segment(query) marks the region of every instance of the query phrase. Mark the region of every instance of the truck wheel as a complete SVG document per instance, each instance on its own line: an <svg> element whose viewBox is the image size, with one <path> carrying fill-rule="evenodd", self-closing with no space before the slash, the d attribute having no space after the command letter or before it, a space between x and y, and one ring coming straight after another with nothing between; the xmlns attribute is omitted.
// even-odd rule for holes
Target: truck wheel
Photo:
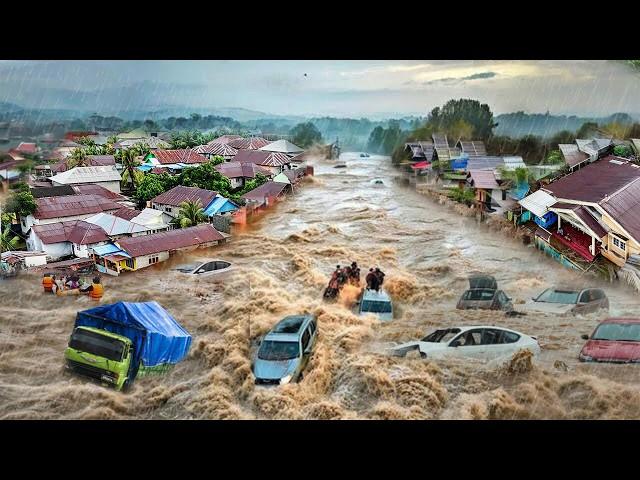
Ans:
<svg viewBox="0 0 640 480"><path fill-rule="evenodd" d="M130 389L132 382L127 378L123 384L121 391L124 392L128 392Z"/></svg>

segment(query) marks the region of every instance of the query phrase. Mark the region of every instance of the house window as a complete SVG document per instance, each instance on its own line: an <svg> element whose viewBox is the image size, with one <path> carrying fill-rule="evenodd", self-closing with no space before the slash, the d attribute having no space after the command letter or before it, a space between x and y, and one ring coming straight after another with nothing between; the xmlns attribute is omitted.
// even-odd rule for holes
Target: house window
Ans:
<svg viewBox="0 0 640 480"><path fill-rule="evenodd" d="M612 235L612 238L614 246L615 246L621 250L625 251L626 249L626 242L617 237Z"/></svg>
<svg viewBox="0 0 640 480"><path fill-rule="evenodd" d="M159 261L159 257L157 255L152 257L151 256L148 260L148 263L149 265L157 263Z"/></svg>
<svg viewBox="0 0 640 480"><path fill-rule="evenodd" d="M507 196L507 191L503 189L502 192L502 199L503 201L506 200Z"/></svg>
<svg viewBox="0 0 640 480"><path fill-rule="evenodd" d="M165 211L168 212L172 212L172 208L170 207L165 207Z"/></svg>
<svg viewBox="0 0 640 480"><path fill-rule="evenodd" d="M125 262L126 266L131 269L133 269L135 268L134 263L134 259L126 259Z"/></svg>

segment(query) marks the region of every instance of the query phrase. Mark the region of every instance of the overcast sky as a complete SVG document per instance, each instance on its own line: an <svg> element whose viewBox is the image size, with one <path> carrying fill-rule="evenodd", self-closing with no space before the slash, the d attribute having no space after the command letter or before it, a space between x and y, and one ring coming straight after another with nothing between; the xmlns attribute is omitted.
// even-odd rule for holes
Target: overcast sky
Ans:
<svg viewBox="0 0 640 480"><path fill-rule="evenodd" d="M345 117L387 114L423 114L452 98L474 98L489 104L495 114L516 111L593 115L605 115L621 111L635 113L640 111L640 75L620 62L599 61L340 61L0 61L0 100L29 107L66 108L111 113L121 110L157 109L170 106L211 108L236 107L283 115L331 115Z"/></svg>

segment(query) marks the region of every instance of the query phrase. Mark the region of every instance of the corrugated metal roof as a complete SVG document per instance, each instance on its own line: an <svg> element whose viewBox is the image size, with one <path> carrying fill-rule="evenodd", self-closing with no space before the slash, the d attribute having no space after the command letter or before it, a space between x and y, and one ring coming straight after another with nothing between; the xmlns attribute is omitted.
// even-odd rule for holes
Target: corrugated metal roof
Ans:
<svg viewBox="0 0 640 480"><path fill-rule="evenodd" d="M149 155L153 155L160 164L176 164L181 163L190 164L207 163L207 158L199 154L193 149L179 149L175 150L156 150Z"/></svg>
<svg viewBox="0 0 640 480"><path fill-rule="evenodd" d="M89 160L91 166L104 166L115 165L115 159L114 155L88 155L87 157Z"/></svg>
<svg viewBox="0 0 640 480"><path fill-rule="evenodd" d="M505 165L503 157L487 156L478 156L469 158L467 162L467 171L476 170L496 170L501 166Z"/></svg>
<svg viewBox="0 0 640 480"><path fill-rule="evenodd" d="M192 202L199 201L202 208L207 207L212 200L216 197L217 192L202 189L195 187L177 186L152 199L152 203L175 206L179 206L184 202L188 201Z"/></svg>
<svg viewBox="0 0 640 480"><path fill-rule="evenodd" d="M123 207L118 210L112 212L112 214L118 217L122 218L126 220L130 220L135 217L142 213L138 210L126 207Z"/></svg>
<svg viewBox="0 0 640 480"><path fill-rule="evenodd" d="M194 149L197 153L202 154L217 155L222 156L226 158L231 158L236 155L238 150L225 143L215 143L211 142L208 144L199 146Z"/></svg>
<svg viewBox="0 0 640 480"><path fill-rule="evenodd" d="M476 188L483 189L499 189L500 187L496 181L493 171L489 170L470 170L469 173L471 177L471 181L472 185Z"/></svg>
<svg viewBox="0 0 640 480"><path fill-rule="evenodd" d="M82 220L71 220L73 221L60 222L42 225L35 225L31 228L44 244L48 244L64 242L68 241L80 245L97 243L109 240L104 230L98 226Z"/></svg>
<svg viewBox="0 0 640 480"><path fill-rule="evenodd" d="M637 241L640 241L640 178L637 178L617 192L606 199L600 202L600 206Z"/></svg>
<svg viewBox="0 0 640 480"><path fill-rule="evenodd" d="M264 203L267 197L276 197L282 194L284 190L288 184L281 183L277 182L269 181L258 187L256 189L252 190L241 197L249 201L257 202L261 204Z"/></svg>
<svg viewBox="0 0 640 480"><path fill-rule="evenodd" d="M239 150L233 160L240 163L246 163L248 162L264 166L282 166L291 163L291 160L289 156L283 153L262 151L258 150Z"/></svg>
<svg viewBox="0 0 640 480"><path fill-rule="evenodd" d="M561 151L566 163L571 167L573 167L586 161L589 159L589 155L579 150L578 146L573 144L559 144L558 146Z"/></svg>
<svg viewBox="0 0 640 480"><path fill-rule="evenodd" d="M300 153L305 150L301 148L285 139L282 139L268 144L260 148L260 150L273 152L277 152L289 154L295 154Z"/></svg>
<svg viewBox="0 0 640 480"><path fill-rule="evenodd" d="M466 141L460 140L455 147L459 147L462 153L465 153L469 155L469 157L482 156L487 156L486 149L484 142L476 140L474 141Z"/></svg>
<svg viewBox="0 0 640 480"><path fill-rule="evenodd" d="M32 195L36 198L50 197L71 195L75 195L76 193L72 186L68 185L64 185L60 186L45 187L33 188L30 189Z"/></svg>
<svg viewBox="0 0 640 480"><path fill-rule="evenodd" d="M119 181L121 180L121 176L114 165L109 166L83 167L76 167L57 174L51 177L51 181L56 183L67 184L92 183L100 182Z"/></svg>
<svg viewBox="0 0 640 480"><path fill-rule="evenodd" d="M234 161L225 163L216 166L215 169L224 176L228 178L254 178L257 173L261 173L264 175L269 176L273 173L268 169L259 165L249 162L242 163Z"/></svg>
<svg viewBox="0 0 640 480"><path fill-rule="evenodd" d="M100 185L96 184L83 184L81 185L73 185L72 188L76 194L81 194L96 195L112 200L116 201L120 201L127 200L127 198Z"/></svg>
<svg viewBox="0 0 640 480"><path fill-rule="evenodd" d="M234 148L241 150L256 150L270 143L269 141L261 137L253 137L249 138L242 138L229 141L228 144Z"/></svg>
<svg viewBox="0 0 640 480"><path fill-rule="evenodd" d="M66 195L68 196L48 197L40 198L36 199L37 207L34 217L39 219L60 218L79 215L91 214L103 211L114 211L120 209L121 205L103 197L95 195Z"/></svg>
<svg viewBox="0 0 640 480"><path fill-rule="evenodd" d="M115 244L133 257L136 257L166 251L176 250L211 242L223 240L225 237L210 224L203 224L192 227L167 231L154 234L135 237L128 237L118 240Z"/></svg>
<svg viewBox="0 0 640 480"><path fill-rule="evenodd" d="M239 207L235 203L230 200L226 198L221 196L217 196L204 211L205 215L210 216L226 212L237 210Z"/></svg>
<svg viewBox="0 0 640 480"><path fill-rule="evenodd" d="M604 199L607 195L611 195L640 176L640 168L630 163L626 159L612 156L608 156L578 170L570 175L561 178L544 187L558 198L597 203Z"/></svg>
<svg viewBox="0 0 640 480"><path fill-rule="evenodd" d="M167 226L163 219L163 215L164 215L162 211L150 208L145 208L140 212L136 211L137 215L130 219L133 222L142 225L153 227L154 229L158 228L162 228Z"/></svg>
<svg viewBox="0 0 640 480"><path fill-rule="evenodd" d="M539 190L517 202L527 210L531 211L535 215L542 218L548 211L548 207L553 205L558 201L553 196L543 190Z"/></svg>
<svg viewBox="0 0 640 480"><path fill-rule="evenodd" d="M86 222L99 226L105 231L107 235L122 235L145 232L149 230L149 229L139 224L133 223L128 220L109 214L101 212L85 219Z"/></svg>

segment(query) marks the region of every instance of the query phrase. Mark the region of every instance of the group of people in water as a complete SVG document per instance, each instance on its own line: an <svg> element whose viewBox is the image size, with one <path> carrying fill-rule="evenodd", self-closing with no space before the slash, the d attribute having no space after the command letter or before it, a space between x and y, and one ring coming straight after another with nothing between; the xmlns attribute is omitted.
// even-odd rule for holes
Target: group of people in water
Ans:
<svg viewBox="0 0 640 480"><path fill-rule="evenodd" d="M345 284L360 286L360 269L355 261L350 265L343 267L337 265L335 270L332 275L324 294L325 298L335 298ZM368 273L365 279L367 284L367 289L379 291L384 279L385 274L377 267L375 268L370 268Z"/></svg>
<svg viewBox="0 0 640 480"><path fill-rule="evenodd" d="M75 291L80 294L89 294L91 298L98 299L102 297L104 289L100 281L100 276L95 276L90 284L75 274L58 276L51 274L44 274L42 284L45 292L61 295L66 291Z"/></svg>

